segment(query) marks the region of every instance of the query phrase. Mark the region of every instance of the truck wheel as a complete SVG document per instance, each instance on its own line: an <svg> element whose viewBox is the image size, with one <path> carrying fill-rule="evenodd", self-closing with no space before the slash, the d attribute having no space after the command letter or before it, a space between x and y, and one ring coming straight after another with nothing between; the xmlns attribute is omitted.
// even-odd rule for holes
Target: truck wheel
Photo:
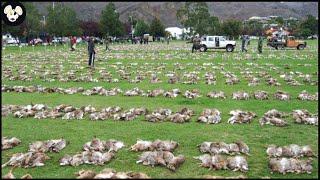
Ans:
<svg viewBox="0 0 320 180"><path fill-rule="evenodd" d="M304 45L301 44L297 46L298 51L299 50L303 50L304 49Z"/></svg>
<svg viewBox="0 0 320 180"><path fill-rule="evenodd" d="M200 52L204 52L208 50L207 49L206 46L201 46L200 48Z"/></svg>
<svg viewBox="0 0 320 180"><path fill-rule="evenodd" d="M232 52L234 49L235 48L231 45L227 45L226 50L228 52Z"/></svg>

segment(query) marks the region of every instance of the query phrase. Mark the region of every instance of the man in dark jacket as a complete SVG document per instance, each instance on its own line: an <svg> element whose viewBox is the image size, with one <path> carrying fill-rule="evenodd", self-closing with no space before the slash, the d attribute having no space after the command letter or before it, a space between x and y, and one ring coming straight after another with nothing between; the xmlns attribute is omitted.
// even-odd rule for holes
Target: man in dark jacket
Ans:
<svg viewBox="0 0 320 180"><path fill-rule="evenodd" d="M88 43L88 50L89 58L88 65L94 67L94 63L95 55L96 54L94 42L93 37L90 37Z"/></svg>
<svg viewBox="0 0 320 180"><path fill-rule="evenodd" d="M258 51L261 55L262 51L262 46L263 40L261 36L260 35L258 42Z"/></svg>

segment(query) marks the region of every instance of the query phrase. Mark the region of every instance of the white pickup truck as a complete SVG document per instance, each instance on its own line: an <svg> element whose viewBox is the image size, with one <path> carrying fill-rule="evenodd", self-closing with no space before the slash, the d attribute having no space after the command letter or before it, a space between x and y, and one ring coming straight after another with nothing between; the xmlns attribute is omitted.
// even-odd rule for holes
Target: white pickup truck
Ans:
<svg viewBox="0 0 320 180"><path fill-rule="evenodd" d="M201 38L200 49L201 52L204 52L208 50L206 49L226 49L227 52L232 52L234 49L236 45L236 42L234 41L227 40L222 36L206 36Z"/></svg>

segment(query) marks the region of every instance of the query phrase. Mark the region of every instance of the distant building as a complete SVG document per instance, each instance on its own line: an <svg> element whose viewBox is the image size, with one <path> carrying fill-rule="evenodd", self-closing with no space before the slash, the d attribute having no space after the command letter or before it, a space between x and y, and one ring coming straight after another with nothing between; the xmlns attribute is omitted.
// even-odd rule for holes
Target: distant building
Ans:
<svg viewBox="0 0 320 180"><path fill-rule="evenodd" d="M280 16L267 16L271 19L275 19L279 17Z"/></svg>
<svg viewBox="0 0 320 180"><path fill-rule="evenodd" d="M253 21L257 22L262 23L262 27L265 28L279 28L279 24L274 23L276 18L278 18L281 16L274 16L274 15L272 16L263 17L257 16L253 16L246 20L244 20L244 22L245 24L251 21ZM284 18L284 27L288 27L289 26L293 23L297 23L299 21L298 19L293 17L288 17L290 18Z"/></svg>
<svg viewBox="0 0 320 180"><path fill-rule="evenodd" d="M248 19L249 20L261 20L261 17L257 16L253 16Z"/></svg>
<svg viewBox="0 0 320 180"><path fill-rule="evenodd" d="M268 17L253 16L251 17L247 20L247 22L250 21L256 21L264 24L268 23L268 21L272 20Z"/></svg>
<svg viewBox="0 0 320 180"><path fill-rule="evenodd" d="M268 25L272 28L277 28L278 26L279 25L275 23L274 24L270 24Z"/></svg>
<svg viewBox="0 0 320 180"><path fill-rule="evenodd" d="M298 21L298 19L293 17L291 17L287 20Z"/></svg>
<svg viewBox="0 0 320 180"><path fill-rule="evenodd" d="M169 27L164 30L167 31L171 34L171 36L177 39L182 39L183 32L184 33L189 33L190 31L184 28L174 27Z"/></svg>

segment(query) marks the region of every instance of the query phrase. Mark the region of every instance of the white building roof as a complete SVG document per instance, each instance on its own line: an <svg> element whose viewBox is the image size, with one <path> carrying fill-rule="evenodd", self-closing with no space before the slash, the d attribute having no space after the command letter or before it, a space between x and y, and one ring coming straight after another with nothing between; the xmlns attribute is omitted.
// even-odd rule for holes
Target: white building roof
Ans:
<svg viewBox="0 0 320 180"><path fill-rule="evenodd" d="M175 37L179 36L183 34L184 31L186 33L191 32L187 29L183 28L184 29L177 27L169 27L165 28L165 30L166 31L170 32L173 37Z"/></svg>
<svg viewBox="0 0 320 180"><path fill-rule="evenodd" d="M262 18L258 16L253 16L248 19L250 20L260 20Z"/></svg>

